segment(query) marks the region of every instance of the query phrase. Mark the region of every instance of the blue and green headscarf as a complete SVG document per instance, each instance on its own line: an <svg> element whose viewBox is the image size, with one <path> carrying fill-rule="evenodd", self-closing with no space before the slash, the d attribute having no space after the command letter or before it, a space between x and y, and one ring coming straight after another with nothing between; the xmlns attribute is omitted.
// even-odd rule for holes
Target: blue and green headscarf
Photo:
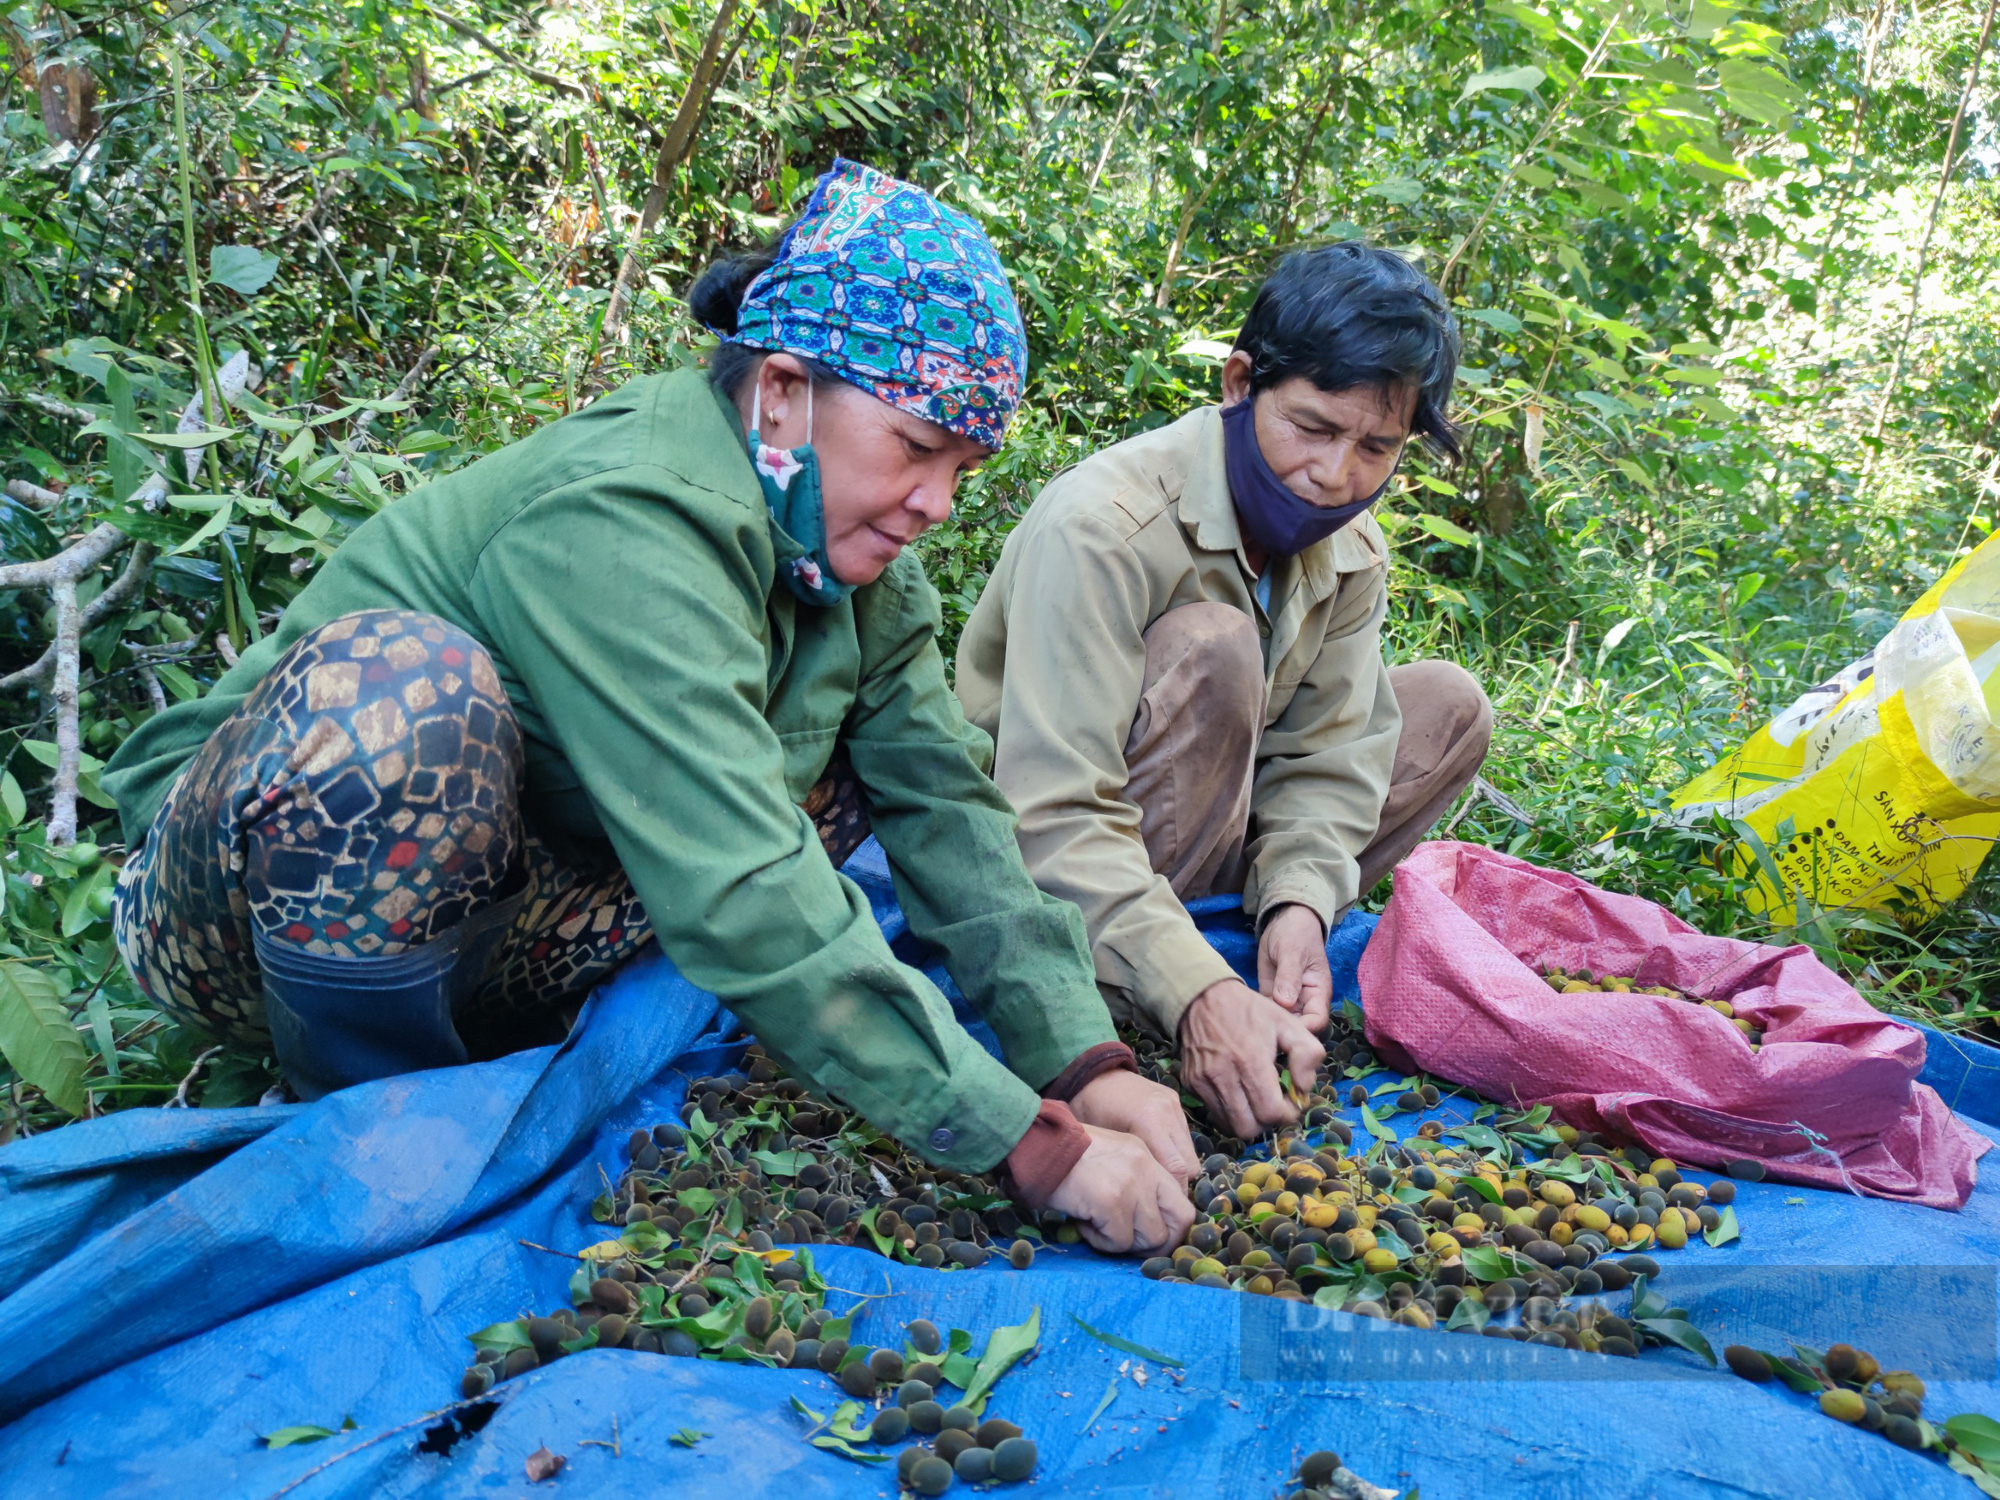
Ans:
<svg viewBox="0 0 2000 1500"><path fill-rule="evenodd" d="M780 242L775 261L746 288L731 343L814 358L846 381L887 403L996 450L1021 397L1028 364L1020 312L992 244L976 223L923 190L843 158L818 180L801 218Z"/></svg>

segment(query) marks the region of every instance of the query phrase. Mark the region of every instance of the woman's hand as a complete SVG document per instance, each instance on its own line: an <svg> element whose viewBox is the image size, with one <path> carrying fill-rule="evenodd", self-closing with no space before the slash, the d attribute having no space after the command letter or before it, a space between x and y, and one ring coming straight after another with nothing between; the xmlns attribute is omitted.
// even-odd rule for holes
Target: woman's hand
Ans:
<svg viewBox="0 0 2000 1500"><path fill-rule="evenodd" d="M1313 1080L1326 1048L1300 1018L1233 978L1213 984L1198 997L1181 1018L1180 1037L1183 1079L1241 1140L1251 1141L1267 1129L1296 1121L1299 1109L1281 1091L1276 1058L1284 1052L1294 1080Z"/></svg>
<svg viewBox="0 0 2000 1500"><path fill-rule="evenodd" d="M1169 1174L1137 1136L1086 1124L1091 1141L1085 1153L1046 1204L1076 1220L1083 1238L1094 1248L1109 1253L1161 1253L1181 1241L1196 1214L1182 1184Z"/></svg>
<svg viewBox="0 0 2000 1500"><path fill-rule="evenodd" d="M1069 1100L1072 1113L1081 1123L1135 1136L1143 1143L1160 1166L1185 1185L1194 1177L1198 1164L1184 1112L1175 1091L1123 1068L1098 1075Z"/></svg>

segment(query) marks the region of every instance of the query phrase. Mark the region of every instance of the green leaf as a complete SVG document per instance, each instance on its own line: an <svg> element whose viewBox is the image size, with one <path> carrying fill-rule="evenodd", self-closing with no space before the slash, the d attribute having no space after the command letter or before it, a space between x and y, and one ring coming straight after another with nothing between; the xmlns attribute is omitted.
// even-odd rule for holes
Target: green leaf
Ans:
<svg viewBox="0 0 2000 1500"><path fill-rule="evenodd" d="M1635 1319L1636 1324L1669 1344L1700 1355L1712 1368L1716 1363L1716 1358L1707 1340L1695 1326L1683 1319L1656 1317Z"/></svg>
<svg viewBox="0 0 2000 1500"><path fill-rule="evenodd" d="M1826 1386L1794 1359L1766 1352L1766 1357L1775 1376L1797 1394L1817 1396Z"/></svg>
<svg viewBox="0 0 2000 1500"><path fill-rule="evenodd" d="M712 1434L689 1428L683 1428L669 1434L668 1441L677 1446L692 1449L702 1440Z"/></svg>
<svg viewBox="0 0 2000 1500"><path fill-rule="evenodd" d="M423 429L409 434L397 443L397 452L408 455L422 454L446 450L452 447L456 441L453 437L433 429Z"/></svg>
<svg viewBox="0 0 2000 1500"><path fill-rule="evenodd" d="M970 1383L965 1386L962 1404L973 1406L983 1398L1014 1363L1032 1350L1038 1342L1040 1327L1040 1309L1035 1306L1027 1320L1020 1324L1001 1328L993 1334L980 1358Z"/></svg>
<svg viewBox="0 0 2000 1500"><path fill-rule="evenodd" d="M1735 113L1763 124L1780 127L1789 122L1795 107L1802 97L1796 86L1776 69L1748 58L1737 57L1724 60L1717 69L1724 96Z"/></svg>
<svg viewBox="0 0 2000 1500"><path fill-rule="evenodd" d="M1381 198L1399 206L1407 206L1415 203L1421 199L1425 191L1423 183L1417 179L1405 176L1397 176L1377 183L1363 190L1367 195Z"/></svg>
<svg viewBox="0 0 2000 1500"><path fill-rule="evenodd" d="M1460 1256L1468 1275L1480 1282L1487 1283L1501 1281L1513 1276L1524 1274L1523 1264L1518 1257L1491 1246L1473 1246L1465 1249Z"/></svg>
<svg viewBox="0 0 2000 1500"><path fill-rule="evenodd" d="M798 1150L774 1151L770 1150L759 1150L751 1152L751 1157L767 1174L784 1177L794 1177L815 1159L810 1152Z"/></svg>
<svg viewBox="0 0 2000 1500"><path fill-rule="evenodd" d="M1474 534L1443 518L1427 513L1420 513L1416 518L1421 526L1432 535L1453 545L1462 546L1472 545L1476 539Z"/></svg>
<svg viewBox="0 0 2000 1500"><path fill-rule="evenodd" d="M72 1022L56 984L46 971L20 962L0 962L0 1053L20 1076L68 1114L79 1117L87 1112L87 1098L82 1082L89 1063L89 1050Z"/></svg>
<svg viewBox="0 0 2000 1500"><path fill-rule="evenodd" d="M116 867L103 863L85 879L74 883L63 904L61 924L62 935L66 938L74 938L100 919L91 909L91 900L100 890L107 889L114 884L118 873Z"/></svg>
<svg viewBox="0 0 2000 1500"><path fill-rule="evenodd" d="M1469 1174L1458 1179L1460 1185L1469 1187L1487 1202L1497 1204L1501 1203L1502 1199L1500 1190L1484 1178L1474 1174Z"/></svg>
<svg viewBox="0 0 2000 1500"><path fill-rule="evenodd" d="M1186 1368L1183 1362L1140 1344L1106 1332L1094 1327L1072 1313L1071 1318L1078 1326L1095 1339L1121 1352L1139 1357L1160 1365L1175 1368Z"/></svg>
<svg viewBox="0 0 2000 1500"><path fill-rule="evenodd" d="M1951 1469L1970 1479L1981 1492L2000 1500L2000 1478L1986 1470L1962 1451L1954 1449L1946 1452L1946 1462Z"/></svg>
<svg viewBox="0 0 2000 1500"><path fill-rule="evenodd" d="M482 1351L493 1350L510 1352L515 1349L533 1347L522 1321L514 1320L491 1325L468 1336L469 1342Z"/></svg>
<svg viewBox="0 0 2000 1500"><path fill-rule="evenodd" d="M1944 1431L1965 1451L1984 1464L2000 1464L2000 1423L1982 1415L1969 1413L1948 1418L1943 1425Z"/></svg>
<svg viewBox="0 0 2000 1500"><path fill-rule="evenodd" d="M137 441L155 447L183 450L200 449L240 435L241 429L215 427L189 433L164 433L134 432L126 435Z"/></svg>
<svg viewBox="0 0 2000 1500"><path fill-rule="evenodd" d="M1087 1436L1099 1419L1114 1401L1118 1386L1118 1379L1115 1375L1108 1384L1102 1397L1090 1415L1082 1431Z"/></svg>
<svg viewBox="0 0 2000 1500"><path fill-rule="evenodd" d="M1463 86L1459 98L1460 102L1490 90L1520 90L1530 92L1537 90L1548 75L1540 68L1530 64L1479 72L1468 79Z"/></svg>
<svg viewBox="0 0 2000 1500"><path fill-rule="evenodd" d="M1523 328L1521 320L1513 314L1499 309L1461 309L1457 315L1462 319L1472 319L1505 334L1519 334Z"/></svg>
<svg viewBox="0 0 2000 1500"><path fill-rule="evenodd" d="M268 1449L275 1450L299 1444L321 1441L335 1435L334 1430L315 1425L296 1425L282 1428L261 1438Z"/></svg>
<svg viewBox="0 0 2000 1500"><path fill-rule="evenodd" d="M27 807L25 796L18 782L10 772L0 771L0 810L4 810L9 826L17 825L26 817Z"/></svg>
<svg viewBox="0 0 2000 1500"><path fill-rule="evenodd" d="M1732 1206L1724 1206L1719 1221L1715 1226L1704 1231L1704 1238L1711 1247L1718 1247L1740 1238L1738 1224Z"/></svg>
<svg viewBox="0 0 2000 1500"><path fill-rule="evenodd" d="M1447 1331L1454 1331L1462 1327L1470 1326L1484 1330L1492 1315L1482 1300L1472 1297L1464 1297L1455 1306L1445 1326Z"/></svg>
<svg viewBox="0 0 2000 1500"><path fill-rule="evenodd" d="M1394 1142L1397 1138L1394 1131L1382 1124L1367 1105L1358 1106L1364 1127L1379 1140L1386 1142Z"/></svg>

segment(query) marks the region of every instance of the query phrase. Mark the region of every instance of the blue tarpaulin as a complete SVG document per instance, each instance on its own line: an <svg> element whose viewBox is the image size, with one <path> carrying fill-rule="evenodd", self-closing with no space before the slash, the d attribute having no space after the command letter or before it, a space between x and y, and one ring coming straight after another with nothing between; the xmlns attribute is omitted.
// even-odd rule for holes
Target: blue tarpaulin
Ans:
<svg viewBox="0 0 2000 1500"><path fill-rule="evenodd" d="M309 1106L126 1112L9 1146L0 1164L0 1494L32 1496L191 1495L222 1497L527 1494L526 1455L544 1445L569 1459L549 1494L701 1493L892 1496L895 1476L808 1446L789 1397L828 1411L839 1395L822 1374L592 1350L502 1384L484 1428L449 1445L426 1434L425 1415L454 1402L473 1329L564 1303L572 1262L562 1254L603 1237L587 1210L634 1128L674 1117L688 1081L734 1056L727 1015L655 953L598 991L562 1047L354 1088ZM1305 1451L1331 1447L1370 1482L1437 1500L1630 1496L1969 1496L1971 1485L1935 1460L1830 1421L1780 1385L1749 1386L1681 1351L1651 1350L1638 1362L1389 1325L1311 1307L1142 1279L1134 1264L1050 1246L1030 1270L924 1271L844 1248L814 1250L842 1306L870 1293L856 1339L894 1344L909 1318L985 1333L1041 1309L1040 1350L1001 1381L988 1410L1025 1426L1042 1453L1035 1489L1023 1493L1272 1497ZM1999 1416L1994 1265L2000 1258L2000 1189L1983 1183L1959 1214L1770 1184L1738 1186L1739 1242L1664 1254L1661 1294L1687 1308L1715 1345L1852 1342L1926 1377L1933 1421L1967 1410ZM2000 1127L2000 1052L1933 1033L1925 1078L1981 1130ZM1254 970L1253 942L1232 900L1196 909L1210 940L1241 969ZM892 939L916 961L873 847L850 863ZM1373 919L1357 915L1329 943L1346 996ZM355 1426L321 1442L267 1451L259 1437L294 1424L343 1425ZM1074 1318L1180 1360L1166 1368L1098 1343ZM1449 1099L1437 1117L1462 1120L1470 1106ZM708 1435L687 1448L669 1440L685 1428Z"/></svg>

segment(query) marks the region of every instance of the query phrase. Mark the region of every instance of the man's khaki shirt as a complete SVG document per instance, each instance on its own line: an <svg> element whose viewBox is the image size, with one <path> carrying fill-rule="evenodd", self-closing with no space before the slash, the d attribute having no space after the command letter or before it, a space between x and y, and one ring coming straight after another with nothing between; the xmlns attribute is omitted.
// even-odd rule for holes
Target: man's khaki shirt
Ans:
<svg viewBox="0 0 2000 1500"><path fill-rule="evenodd" d="M1172 1037L1193 998L1234 972L1205 941L1164 877L1154 873L1141 836L1141 810L1127 799L1124 750L1142 691L1146 629L1168 609L1204 599L1229 604L1256 619L1265 644L1267 701L1253 787L1243 908L1259 920L1282 903L1304 903L1330 925L1359 895L1357 858L1379 826L1401 723L1379 642L1386 605L1386 543L1368 514L1293 558L1272 559L1271 612L1259 605L1226 480L1220 409L1210 407L1103 451L1053 479L1009 538L958 646L956 690L969 720L996 738L995 779L1020 816L1018 842L1039 887L1082 908L1100 987L1117 1017L1142 1019Z"/></svg>

